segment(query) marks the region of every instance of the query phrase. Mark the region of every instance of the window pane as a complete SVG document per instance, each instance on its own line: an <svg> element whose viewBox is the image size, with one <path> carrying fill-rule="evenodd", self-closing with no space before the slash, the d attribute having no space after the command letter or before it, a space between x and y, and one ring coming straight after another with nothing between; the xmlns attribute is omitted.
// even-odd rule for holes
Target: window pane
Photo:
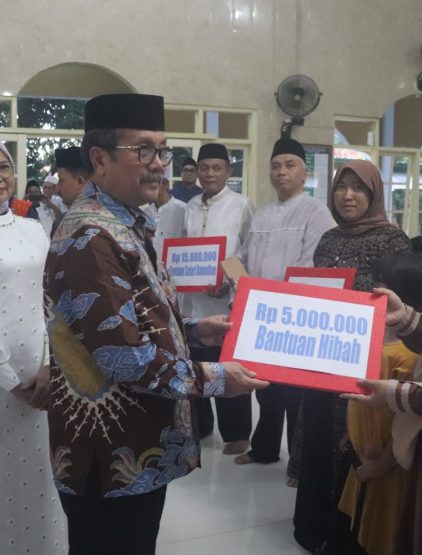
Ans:
<svg viewBox="0 0 422 555"><path fill-rule="evenodd" d="M75 139L62 139L58 137L38 137L34 138L28 138L27 143L27 171L28 179L34 179L41 181L46 177L54 163L54 150L57 148L66 148L72 146L80 146L80 142Z"/></svg>
<svg viewBox="0 0 422 555"><path fill-rule="evenodd" d="M28 128L55 129L84 129L84 108L86 103L86 99L61 99L20 97L17 102L18 116L18 126Z"/></svg>
<svg viewBox="0 0 422 555"><path fill-rule="evenodd" d="M192 158L192 148L188 147L173 147L174 155L172 163L173 169L173 178L180 178L181 176L182 165L183 161L187 158Z"/></svg>
<svg viewBox="0 0 422 555"><path fill-rule="evenodd" d="M375 140L374 135L375 121L359 121L335 120L335 126L337 133L335 133L335 144L369 145L373 145Z"/></svg>
<svg viewBox="0 0 422 555"><path fill-rule="evenodd" d="M245 151L242 149L228 149L228 153L230 161L231 171L231 177L228 179L227 184L230 189L235 192L241 193L243 185L244 166L245 160Z"/></svg>
<svg viewBox="0 0 422 555"><path fill-rule="evenodd" d="M249 114L211 111L204 112L203 123L203 132L209 134L214 135L222 139L243 139L247 140L249 137Z"/></svg>
<svg viewBox="0 0 422 555"><path fill-rule="evenodd" d="M195 116L196 112L187 110L169 110L165 109L165 126L166 132L189 133L194 133L195 129Z"/></svg>
<svg viewBox="0 0 422 555"><path fill-rule="evenodd" d="M11 125L11 102L2 100L1 102L0 100L0 127L10 127Z"/></svg>
<svg viewBox="0 0 422 555"><path fill-rule="evenodd" d="M219 112L213 111L206 111L203 115L203 132L207 134L215 135L217 138L219 135Z"/></svg>
<svg viewBox="0 0 422 555"><path fill-rule="evenodd" d="M392 217L392 224L397 226L402 229L403 227L403 212L393 212Z"/></svg>
<svg viewBox="0 0 422 555"><path fill-rule="evenodd" d="M248 127L249 115L247 114L235 113L219 112L219 134L220 138L243 139L248 139L249 125Z"/></svg>
<svg viewBox="0 0 422 555"><path fill-rule="evenodd" d="M379 166L384 185L385 204L388 218L393 224L402 227L404 219L404 214L407 209L406 204L408 201L408 192L411 188L411 176L409 170L410 156L389 154L381 154L379 157Z"/></svg>

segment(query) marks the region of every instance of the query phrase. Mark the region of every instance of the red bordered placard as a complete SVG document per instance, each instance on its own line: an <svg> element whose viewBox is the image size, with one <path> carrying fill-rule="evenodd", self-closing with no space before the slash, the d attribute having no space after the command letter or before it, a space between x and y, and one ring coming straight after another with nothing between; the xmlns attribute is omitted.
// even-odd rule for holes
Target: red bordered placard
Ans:
<svg viewBox="0 0 422 555"><path fill-rule="evenodd" d="M349 331L352 330L352 323L367 321L367 328L361 326L360 335L350 334L350 344L361 347L361 343L365 343L368 355L363 368L359 366L362 376L371 379L379 379L384 332L386 307L387 301L386 296L378 296L363 292L306 285L248 277L239 279L238 288L230 318L234 325L226 335L220 358L221 361L238 361L247 368L257 373L257 377L270 381L304 387L343 392L363 392L357 382L357 377L350 377L342 374L324 372L324 365L338 368L341 364L329 357L320 358L321 353L328 354L328 348L321 352L322 336L324 334L324 346L331 344L337 345L335 338L339 341L346 333L345 329L342 336L333 331L333 324L350 322ZM311 338L313 331L308 328L299 328L299 310L310 320L309 315L317 313L320 327L322 324L321 313L328 314L328 325L324 316L324 333L319 328L314 334L320 334L319 339L315 338L315 348L301 358L294 354L303 364L301 368L282 365L287 356L279 352L275 355L271 349L257 353L253 350L258 345L262 346L261 335L254 332L265 324L255 318L253 298L268 298L268 308L274 304L280 312L272 325L277 326L281 333L310 333L306 336ZM234 356L237 349L243 351L248 350L248 356L244 358ZM279 324L283 316L292 318L290 326ZM297 311L285 306L286 299L292 304L303 307ZM270 356L278 356L281 364L267 363ZM353 365L355 360L344 360L344 365ZM340 350L345 356L347 344L343 341L344 350ZM245 340L245 333L252 334L249 341ZM365 320L364 314L371 314L370 318ZM308 369L312 365L316 365L318 369ZM252 358L259 356L259 362ZM348 316L349 312L358 316ZM309 346L313 345L309 338ZM372 318L372 325L368 324ZM281 347L281 340L277 345Z"/></svg>
<svg viewBox="0 0 422 555"><path fill-rule="evenodd" d="M354 283L356 272L356 268L325 268L303 267L287 267L284 278L284 281L313 285L326 286L347 289L352 289ZM338 285L331 285L331 280L338 282ZM324 279L327 281L327 285L323 284ZM302 282L301 278L305 278Z"/></svg>
<svg viewBox="0 0 422 555"><path fill-rule="evenodd" d="M177 238L168 238L163 241L163 260L169 271L176 286L177 291L182 292L205 292L210 284L219 288L223 282L223 273L220 264L226 257L226 246L227 240L226 236L217 236L213 237ZM211 276L211 267L215 266L215 270ZM174 256L180 256L177 262Z"/></svg>

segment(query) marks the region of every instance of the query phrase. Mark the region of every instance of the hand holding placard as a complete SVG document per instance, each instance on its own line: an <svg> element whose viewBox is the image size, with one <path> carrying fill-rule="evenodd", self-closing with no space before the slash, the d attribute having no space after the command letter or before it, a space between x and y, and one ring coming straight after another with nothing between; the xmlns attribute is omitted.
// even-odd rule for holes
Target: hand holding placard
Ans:
<svg viewBox="0 0 422 555"><path fill-rule="evenodd" d="M205 292L210 285L219 288L222 284L223 275L220 267L220 263L225 257L227 237L223 236L216 237L197 237L172 239L168 238L164 240L163 247L163 260L179 292Z"/></svg>
<svg viewBox="0 0 422 555"><path fill-rule="evenodd" d="M228 294L230 290L230 286L228 282L224 282L220 287L210 286L212 285L208 286L206 293L208 296L216 298L222 298Z"/></svg>
<svg viewBox="0 0 422 555"><path fill-rule="evenodd" d="M359 380L359 385L368 390L368 394L349 394L345 393L340 395L341 398L360 402L372 408L381 408L387 406L387 394L388 380Z"/></svg>
<svg viewBox="0 0 422 555"><path fill-rule="evenodd" d="M211 316L201 319L196 325L196 332L198 339L203 346L218 346L222 344L224 337L228 330L232 328L232 323L228 321L228 315L214 315L216 316Z"/></svg>
<svg viewBox="0 0 422 555"><path fill-rule="evenodd" d="M269 382L260 379L256 379L256 373L249 370L237 362L223 362L226 371L225 380L225 390L224 397L233 397L250 393L256 389L262 389L270 386Z"/></svg>
<svg viewBox="0 0 422 555"><path fill-rule="evenodd" d="M406 308L404 304L397 294L390 290L385 288L374 288L373 293L379 295L387 294L387 306L386 325L393 326L401 322L404 317L406 313Z"/></svg>

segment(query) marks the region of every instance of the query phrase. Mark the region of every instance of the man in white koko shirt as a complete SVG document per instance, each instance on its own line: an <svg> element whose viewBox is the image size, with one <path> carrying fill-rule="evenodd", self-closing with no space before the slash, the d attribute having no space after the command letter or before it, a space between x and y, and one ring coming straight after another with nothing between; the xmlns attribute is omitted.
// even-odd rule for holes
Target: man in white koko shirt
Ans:
<svg viewBox="0 0 422 555"><path fill-rule="evenodd" d="M312 267L314 251L323 233L333 226L333 219L326 205L320 201L309 196L303 191L306 178L305 152L301 144L291 138L282 138L275 142L270 161L270 180L277 194L277 200L257 211L253 218L246 242L242 251L241 259L247 270L249 275L274 280L283 280L287 266ZM285 411L287 416L288 444L290 448L295 425L301 389L273 384L256 394L260 407L260 417L251 442L251 450L235 458L236 464L247 464L252 462L269 463L279 461L279 456Z"/></svg>

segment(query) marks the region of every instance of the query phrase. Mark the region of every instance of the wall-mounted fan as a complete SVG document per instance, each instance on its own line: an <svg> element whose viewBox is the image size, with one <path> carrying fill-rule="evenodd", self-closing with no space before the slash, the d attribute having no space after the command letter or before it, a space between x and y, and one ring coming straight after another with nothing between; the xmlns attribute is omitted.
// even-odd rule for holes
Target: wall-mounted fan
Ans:
<svg viewBox="0 0 422 555"><path fill-rule="evenodd" d="M305 116L311 113L318 105L322 94L319 90L314 80L307 76L298 74L287 77L281 82L275 94L277 103L280 108L286 115L291 116L291 119L283 121L281 132L282 136L290 136L291 128L295 125L303 125Z"/></svg>

